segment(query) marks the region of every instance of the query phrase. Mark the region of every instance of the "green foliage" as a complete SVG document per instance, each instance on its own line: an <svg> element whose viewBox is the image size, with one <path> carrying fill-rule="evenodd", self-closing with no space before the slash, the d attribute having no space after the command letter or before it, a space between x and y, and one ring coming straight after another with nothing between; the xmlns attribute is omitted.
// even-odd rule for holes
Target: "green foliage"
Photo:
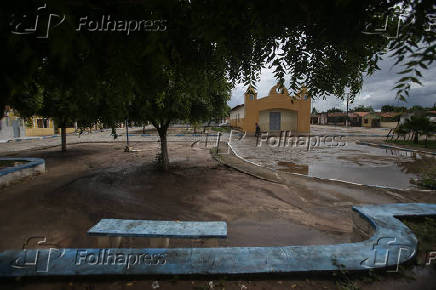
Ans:
<svg viewBox="0 0 436 290"><path fill-rule="evenodd" d="M402 145L409 146L425 148L436 149L436 140L419 140L419 142L418 143L414 143L414 142L410 140L399 139L397 140L387 140L386 142L398 145ZM400 136L406 135L409 132L405 131L399 131L403 133L401 134L400 132Z"/></svg>
<svg viewBox="0 0 436 290"><path fill-rule="evenodd" d="M419 105L415 105L413 106L408 110L411 112L422 111L425 109L421 106Z"/></svg>
<svg viewBox="0 0 436 290"><path fill-rule="evenodd" d="M162 140L171 121L201 122L224 117L228 112L227 101L230 95L231 86L238 82L255 85L262 67L271 65L280 84L285 85L294 93L305 87L311 97L337 96L342 99L349 93L351 101L361 88L364 73L371 74L378 69L377 63L389 47L400 65L405 66L396 88L399 99L408 94L410 83L420 83L422 73L435 58L434 34L425 30L430 22L428 15L436 10L431 0L415 1L408 0L382 1L375 0L359 1L256 1L228 0L218 1L138 0L128 4L112 1L94 3L59 0L46 0L49 12L68 16L63 24L51 29L49 39L41 39L33 35L14 35L6 20L0 24L0 39L5 51L0 58L1 71L0 80L1 105L10 104L25 117L35 113L54 118L59 125L74 121L89 124L100 122L113 126L126 119L139 122L150 122L157 128ZM76 31L78 21L83 15L100 20L102 15L111 15L120 19L140 19L167 20L167 30L159 32L141 32L130 35L122 32ZM378 16L392 18L397 12L396 6L407 10L407 17L396 38L388 38L384 35L361 33L379 25ZM40 5L32 1L2 1L0 19L8 19L13 15L31 14ZM396 26L389 25L390 31Z"/></svg>
<svg viewBox="0 0 436 290"><path fill-rule="evenodd" d="M374 112L374 109L370 106L359 105L354 108L353 109L354 112Z"/></svg>
<svg viewBox="0 0 436 290"><path fill-rule="evenodd" d="M436 131L436 126L431 122L430 121L428 117L423 114L416 113L416 114L405 120L404 124L401 126L401 130L403 130L409 132L413 134L414 138L413 143L418 144L419 139L419 135L424 135L428 136L432 135L432 133Z"/></svg>
<svg viewBox="0 0 436 290"><path fill-rule="evenodd" d="M334 107L327 110L328 113L338 112L342 112L342 110L338 108Z"/></svg>
<svg viewBox="0 0 436 290"><path fill-rule="evenodd" d="M231 129L230 127L212 127L210 128L212 131L226 133L230 133Z"/></svg>
<svg viewBox="0 0 436 290"><path fill-rule="evenodd" d="M417 237L418 241L419 241L416 256L416 261L418 265L425 265L426 261L427 255L430 251L435 251L434 246L436 242L434 233L436 229L436 217L410 217L406 218L405 217L400 220L409 227Z"/></svg>
<svg viewBox="0 0 436 290"><path fill-rule="evenodd" d="M401 11L397 11L402 13L404 19L402 20L400 32L397 37L393 38L389 44L389 48L396 60L395 65L400 65L404 68L398 73L402 76L397 82L394 88L398 99L405 100L409 93L410 88L413 83L421 85L422 71L427 69L430 64L436 59L436 46L434 30L430 29L433 22L431 15L435 15L436 7L433 0L416 1L408 0L406 1L401 1Z"/></svg>
<svg viewBox="0 0 436 290"><path fill-rule="evenodd" d="M384 105L381 108L381 112L407 112L407 108L403 106Z"/></svg>
<svg viewBox="0 0 436 290"><path fill-rule="evenodd" d="M363 1L269 1L193 1L137 1L124 6L117 2L72 4L68 1L48 0L46 5L56 13L69 16L64 24L52 30L48 40L12 35L7 25L1 25L2 43L6 43L7 52L2 58L3 71L0 88L8 98L25 80L29 79L39 66L42 56L58 62L60 68L76 69L70 66L72 61L81 60L97 67L96 73L103 69L112 72L119 80L123 79L128 87L131 80L125 74L126 70L134 70L136 66L126 66L129 62L144 65L143 59L152 52L165 51L162 55L156 54L153 58L157 65L148 60L151 72L157 70L162 62L170 66L183 59L188 63L197 59L202 62L211 50L215 50L219 61L225 64L226 76L234 83L238 81L254 85L259 76L260 69L270 62L280 83L285 85L285 76L290 76L289 88L296 91L305 86L312 97L330 95L336 95L343 98L348 87L352 97L361 89L363 73L371 74L378 69L377 63L388 47L392 50L400 65L405 62L404 77L399 81L398 88L404 93L409 82L418 82L422 72L435 57L434 33L425 31L431 22L428 15L435 12L432 0L415 1L408 0L384 1L373 0ZM128 36L123 33L102 33L83 31L75 32L79 16L99 17L103 14L110 14L127 19L139 19L148 17L168 20L168 30L163 33L138 33ZM5 1L2 5L2 20L14 15L36 10L37 4L27 1L17 3ZM372 29L380 23L380 18L389 18L388 35L361 33ZM407 18L399 31L399 37L387 38L395 33L395 16L400 12L406 12ZM417 60L409 61L405 54L409 54ZM410 77L407 72L414 72Z"/></svg>
<svg viewBox="0 0 436 290"><path fill-rule="evenodd" d="M25 120L25 124L26 128L32 128L33 126L33 122L31 118L26 118Z"/></svg>
<svg viewBox="0 0 436 290"><path fill-rule="evenodd" d="M416 179L412 179L411 182L412 183L424 188L434 190L436 189L436 171L434 168L433 170L422 174L415 180Z"/></svg>

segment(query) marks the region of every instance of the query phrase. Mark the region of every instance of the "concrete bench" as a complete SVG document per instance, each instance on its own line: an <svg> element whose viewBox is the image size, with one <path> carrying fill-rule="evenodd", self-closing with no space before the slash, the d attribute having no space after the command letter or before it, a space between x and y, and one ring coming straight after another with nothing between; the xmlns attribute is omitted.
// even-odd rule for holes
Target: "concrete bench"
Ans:
<svg viewBox="0 0 436 290"><path fill-rule="evenodd" d="M145 220L104 219L102 219L88 231L88 235L101 236L135 237L169 238L190 238L194 239L205 238L227 238L227 226L226 222L207 222L167 221Z"/></svg>

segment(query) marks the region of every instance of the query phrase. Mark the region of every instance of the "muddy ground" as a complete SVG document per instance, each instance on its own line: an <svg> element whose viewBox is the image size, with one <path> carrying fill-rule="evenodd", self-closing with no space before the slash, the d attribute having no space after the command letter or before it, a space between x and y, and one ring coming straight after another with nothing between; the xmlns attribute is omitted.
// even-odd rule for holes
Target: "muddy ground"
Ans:
<svg viewBox="0 0 436 290"><path fill-rule="evenodd" d="M228 222L228 239L215 241L172 239L169 246L268 246L322 244L349 242L355 239L352 233L351 206L357 204L370 204L400 202L436 202L435 192L395 191L319 180L291 175L268 181L243 173L244 165L232 156L225 157L232 168L217 162L207 148L174 142L169 146L171 170L167 172L155 170L153 163L160 146L154 142L135 142L132 146L139 152L123 153L124 143L81 144L69 146L69 152L59 153L59 147L19 152L16 156L45 158L47 173L18 183L0 190L0 250L20 248L27 239L33 236L46 236L48 241L58 247L101 247L101 239L86 236L87 230L102 218L178 220L195 220L199 221L222 220ZM203 281L205 277L187 278L173 277L159 278L159 289L210 289L209 280L219 289L336 289L338 276L312 274L269 277L213 277ZM68 279L40 280L0 281L8 289L16 288L33 289L151 289L154 278ZM434 266L416 271L417 280L411 281L401 276L384 277L381 281L357 282L364 289L431 289L435 282ZM151 240L142 238L130 239L121 240L121 247L152 247Z"/></svg>

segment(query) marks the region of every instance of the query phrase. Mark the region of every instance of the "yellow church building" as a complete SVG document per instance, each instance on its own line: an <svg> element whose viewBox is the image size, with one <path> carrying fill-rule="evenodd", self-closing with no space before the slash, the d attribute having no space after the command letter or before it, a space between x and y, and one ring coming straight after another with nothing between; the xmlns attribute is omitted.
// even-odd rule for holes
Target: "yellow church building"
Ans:
<svg viewBox="0 0 436 290"><path fill-rule="evenodd" d="M286 88L280 88L277 84L270 89L268 96L258 99L257 94L254 88L250 86L244 94L244 104L234 107L230 113L230 126L241 129L249 134L255 134L256 123L258 123L262 132L277 132L291 130L292 134L297 133L309 133L310 129L311 98L307 96L305 89L294 96L290 96Z"/></svg>

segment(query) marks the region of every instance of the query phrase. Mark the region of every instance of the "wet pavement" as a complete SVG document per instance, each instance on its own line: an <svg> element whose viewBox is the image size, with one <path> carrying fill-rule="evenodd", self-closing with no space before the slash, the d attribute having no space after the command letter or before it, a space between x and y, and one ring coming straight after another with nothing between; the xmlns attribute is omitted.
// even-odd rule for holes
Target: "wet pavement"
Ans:
<svg viewBox="0 0 436 290"><path fill-rule="evenodd" d="M316 140L312 136L309 142L306 137L282 140L279 147L278 138L271 138L267 140L266 136L257 146L255 137L246 137L241 140L232 140L232 147L239 156L260 166L266 167L271 169L306 175L319 178L334 179L361 184L383 186L401 189L417 188L409 181L416 178L424 170L435 163L436 159L432 156L392 149L379 148L365 145L356 144L355 138L350 136L332 140L332 136L325 140L321 139ZM341 132L329 132L329 134L341 134Z"/></svg>

